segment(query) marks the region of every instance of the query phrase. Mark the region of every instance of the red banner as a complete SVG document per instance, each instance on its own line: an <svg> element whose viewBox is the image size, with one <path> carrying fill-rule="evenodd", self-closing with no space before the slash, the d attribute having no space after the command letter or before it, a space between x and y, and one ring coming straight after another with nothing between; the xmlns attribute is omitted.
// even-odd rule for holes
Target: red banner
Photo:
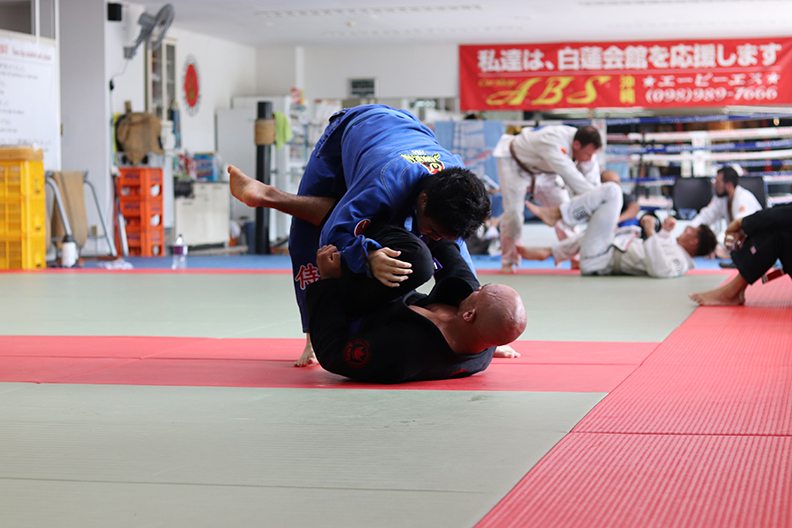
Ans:
<svg viewBox="0 0 792 528"><path fill-rule="evenodd" d="M792 105L792 38L759 38L722 40L532 44L459 46L461 110L543 110L557 108L656 107L685 107L743 105Z"/></svg>

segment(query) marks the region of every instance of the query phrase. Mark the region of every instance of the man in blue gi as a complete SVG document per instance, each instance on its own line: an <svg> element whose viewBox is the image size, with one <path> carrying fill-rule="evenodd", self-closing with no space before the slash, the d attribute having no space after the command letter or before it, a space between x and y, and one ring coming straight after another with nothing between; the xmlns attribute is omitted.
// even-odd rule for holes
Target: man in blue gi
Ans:
<svg viewBox="0 0 792 528"><path fill-rule="evenodd" d="M295 279L295 290L307 339L305 350L295 366L307 366L316 362L311 343L305 306L305 287L320 278L315 254L322 245L334 245L352 272L374 277L387 286L395 288L410 277L410 264L397 259L399 253L366 236L365 231L372 221L402 226L412 232L432 239L447 238L457 239L463 257L473 269L469 254L463 240L470 237L490 214L489 196L483 184L475 174L465 169L461 160L441 147L437 142L432 131L410 113L380 105L366 105L340 111L334 115L311 155L296 197L247 177L234 167L229 167L232 194L251 207L261 206L274 208L293 216L289 245Z"/></svg>

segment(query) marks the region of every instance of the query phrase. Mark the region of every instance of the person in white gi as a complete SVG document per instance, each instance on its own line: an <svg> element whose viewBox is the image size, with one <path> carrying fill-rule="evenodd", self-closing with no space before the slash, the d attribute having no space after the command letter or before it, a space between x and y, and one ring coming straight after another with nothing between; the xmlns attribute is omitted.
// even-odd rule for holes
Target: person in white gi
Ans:
<svg viewBox="0 0 792 528"><path fill-rule="evenodd" d="M716 194L708 205L702 209L697 216L693 218L690 225L695 226L705 224L711 226L724 219L727 225L734 220L739 219L759 211L763 208L752 192L739 185L739 176L734 168L727 166L719 169L716 175L714 187ZM718 233L719 245L715 252L719 258L731 258L723 246L723 231Z"/></svg>
<svg viewBox="0 0 792 528"><path fill-rule="evenodd" d="M647 235L646 241L641 239L641 229L636 226L632 226L616 229L622 203L622 189L614 182L605 182L602 186L575 197L571 201L554 208L542 207L527 203L530 210L548 225L554 225L560 218L570 225L589 222L586 231L561 241L549 248L518 248L524 259L543 260L552 256L558 264L579 251L581 275L646 275L659 278L679 277L695 266L693 257L709 254L715 246L715 235L708 226L687 227L681 235L675 239L670 235L677 221L670 217L665 219L659 233L655 232L654 217L643 216L641 223Z"/></svg>
<svg viewBox="0 0 792 528"><path fill-rule="evenodd" d="M544 206L555 207L570 200L569 191L577 195L594 188L600 184L600 171L598 163L594 156L603 144L597 128L585 126L578 129L567 126L547 126L532 130L525 129L515 136L510 134L503 135L492 154L497 158L498 173L502 192L504 212L500 224L502 273L512 273L521 260L515 246L521 245L526 193L530 190L534 199ZM565 225L561 222L555 226L559 241L575 233Z"/></svg>

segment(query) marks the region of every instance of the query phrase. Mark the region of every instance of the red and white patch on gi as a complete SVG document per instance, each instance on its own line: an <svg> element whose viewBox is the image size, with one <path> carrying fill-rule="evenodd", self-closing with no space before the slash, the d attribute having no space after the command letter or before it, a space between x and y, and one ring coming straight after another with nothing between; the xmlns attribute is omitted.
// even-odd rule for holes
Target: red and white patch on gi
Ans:
<svg viewBox="0 0 792 528"><path fill-rule="evenodd" d="M364 233L364 232L371 223L371 220L367 219L363 220L361 220L356 226L354 232L354 236L358 236Z"/></svg>
<svg viewBox="0 0 792 528"><path fill-rule="evenodd" d="M370 362L371 356L370 345L368 341L361 339L355 339L347 344L343 353L343 361L353 368L363 368Z"/></svg>
<svg viewBox="0 0 792 528"><path fill-rule="evenodd" d="M318 268L312 264L302 265L295 276L295 282L299 282L301 290L305 290L307 285L317 281L321 278Z"/></svg>

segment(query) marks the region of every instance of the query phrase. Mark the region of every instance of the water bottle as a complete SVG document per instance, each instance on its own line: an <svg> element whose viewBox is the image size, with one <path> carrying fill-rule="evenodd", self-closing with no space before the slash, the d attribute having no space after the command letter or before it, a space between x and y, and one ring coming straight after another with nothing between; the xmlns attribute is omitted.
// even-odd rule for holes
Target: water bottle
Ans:
<svg viewBox="0 0 792 528"><path fill-rule="evenodd" d="M76 243L74 239L71 235L67 235L63 238L61 257L61 263L62 267L69 268L73 267L77 263L78 257L78 253Z"/></svg>
<svg viewBox="0 0 792 528"><path fill-rule="evenodd" d="M173 257L172 266L172 270L181 269L187 269L187 261L186 261L188 250L187 245L184 243L182 235L179 234L172 248L172 253Z"/></svg>

